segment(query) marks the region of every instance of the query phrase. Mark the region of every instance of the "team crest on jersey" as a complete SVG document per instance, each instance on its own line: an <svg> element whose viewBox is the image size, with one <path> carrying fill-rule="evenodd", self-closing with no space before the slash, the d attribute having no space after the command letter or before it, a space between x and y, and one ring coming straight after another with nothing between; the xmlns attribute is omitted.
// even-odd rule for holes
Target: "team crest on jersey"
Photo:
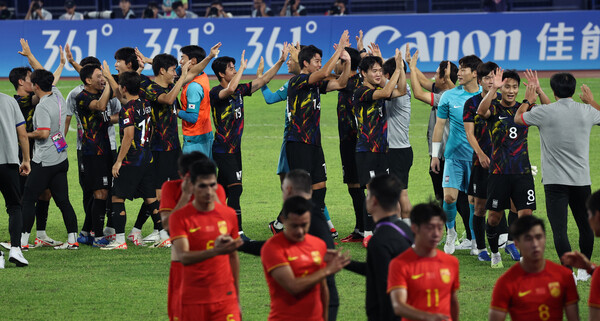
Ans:
<svg viewBox="0 0 600 321"><path fill-rule="evenodd" d="M227 222L225 221L219 221L218 224L218 228L220 233L224 235L225 234L227 234L228 230L227 226Z"/></svg>
<svg viewBox="0 0 600 321"><path fill-rule="evenodd" d="M450 269L445 268L444 269L440 269L440 275L443 282L447 284L448 283L449 283L451 278L451 274L449 270Z"/></svg>
<svg viewBox="0 0 600 321"><path fill-rule="evenodd" d="M131 121L127 118L126 118L124 119L123 120L123 124L129 124L130 122Z"/></svg>
<svg viewBox="0 0 600 321"><path fill-rule="evenodd" d="M561 293L560 286L559 282L550 282L552 283L548 283L548 286L551 296L555 298L559 297Z"/></svg>
<svg viewBox="0 0 600 321"><path fill-rule="evenodd" d="M316 265L320 265L322 262L322 260L321 255L319 251L312 251L311 253L313 260L313 261Z"/></svg>

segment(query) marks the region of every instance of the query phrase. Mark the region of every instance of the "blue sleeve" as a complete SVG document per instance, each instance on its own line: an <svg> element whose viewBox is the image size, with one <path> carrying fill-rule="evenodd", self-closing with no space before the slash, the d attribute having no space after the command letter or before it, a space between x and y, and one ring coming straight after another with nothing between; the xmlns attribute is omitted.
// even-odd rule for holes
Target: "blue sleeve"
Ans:
<svg viewBox="0 0 600 321"><path fill-rule="evenodd" d="M442 95L438 104L437 115L435 115L439 118L444 119L448 119L449 117L449 101L450 91L445 91Z"/></svg>
<svg viewBox="0 0 600 321"><path fill-rule="evenodd" d="M203 89L201 85L197 83L191 83L188 87L186 94L187 98L187 103L186 110L181 110L178 114L179 118L191 123L196 123L198 119L199 110L201 101L204 97L204 93Z"/></svg>
<svg viewBox="0 0 600 321"><path fill-rule="evenodd" d="M275 92L272 92L266 85L261 88L262 93L266 103L271 104L279 102L284 101L287 97L288 82L286 82L280 89Z"/></svg>

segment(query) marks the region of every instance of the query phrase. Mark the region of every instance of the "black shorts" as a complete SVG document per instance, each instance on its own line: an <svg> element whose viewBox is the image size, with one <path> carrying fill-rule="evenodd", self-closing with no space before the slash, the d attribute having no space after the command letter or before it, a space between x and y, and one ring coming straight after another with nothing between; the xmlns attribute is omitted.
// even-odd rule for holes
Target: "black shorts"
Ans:
<svg viewBox="0 0 600 321"><path fill-rule="evenodd" d="M536 205L535 190L533 176L530 174L515 174L509 175L489 174L486 209L491 210L498 211L506 209L510 209L511 205L510 201L513 201L517 211L525 209L536 210Z"/></svg>
<svg viewBox="0 0 600 321"><path fill-rule="evenodd" d="M82 169L83 183L85 190L92 191L100 190L104 189L108 190L112 185L112 155L82 155L80 169Z"/></svg>
<svg viewBox="0 0 600 321"><path fill-rule="evenodd" d="M343 174L343 183L348 184L356 184L359 182L356 164L356 139L352 140L344 140L340 141L340 152Z"/></svg>
<svg viewBox="0 0 600 321"><path fill-rule="evenodd" d="M242 167L241 152L239 151L233 154L227 153L217 153L213 152L213 158L218 168L217 182L223 186L226 187L233 184L242 184Z"/></svg>
<svg viewBox="0 0 600 321"><path fill-rule="evenodd" d="M399 179L402 184L403 190L408 188L409 175L410 169L413 163L413 152L412 147L407 147L409 148L391 149L391 147L388 151L387 156L389 167L390 174L394 175Z"/></svg>
<svg viewBox="0 0 600 321"><path fill-rule="evenodd" d="M489 169L486 169L479 165L475 165L472 169L471 174L468 192L468 196L469 195L482 199L487 199L487 189L489 177Z"/></svg>
<svg viewBox="0 0 600 321"><path fill-rule="evenodd" d="M312 145L293 141L286 141L286 151L287 159L290 171L296 169L301 169L305 170L310 174L313 184L327 181L326 168L323 151L321 146Z"/></svg>
<svg viewBox="0 0 600 321"><path fill-rule="evenodd" d="M19 165L15 164L0 164L0 192L4 199L7 210L13 211L16 208L21 209L22 188L19 185ZM16 219L22 219L20 216Z"/></svg>
<svg viewBox="0 0 600 321"><path fill-rule="evenodd" d="M153 156L154 176L155 181L154 188L157 189L161 189L164 182L172 180L176 180L180 178L178 172L178 159L181 154L181 150L174 150L170 151L152 151Z"/></svg>
<svg viewBox="0 0 600 321"><path fill-rule="evenodd" d="M363 187L367 185L372 178L378 175L385 174L389 173L389 168L387 162L387 157L385 153L361 152L356 152L356 158L359 180L360 185Z"/></svg>
<svg viewBox="0 0 600 321"><path fill-rule="evenodd" d="M146 164L148 165L136 166L129 166L125 165L120 168L119 175L113 182L112 195L119 197L119 198L132 200L135 198L156 198L156 191L154 187L154 169L152 164Z"/></svg>

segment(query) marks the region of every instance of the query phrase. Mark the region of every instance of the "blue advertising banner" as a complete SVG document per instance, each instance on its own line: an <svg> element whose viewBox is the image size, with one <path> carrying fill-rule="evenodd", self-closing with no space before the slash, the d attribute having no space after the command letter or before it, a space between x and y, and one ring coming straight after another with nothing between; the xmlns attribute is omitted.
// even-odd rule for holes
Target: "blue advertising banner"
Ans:
<svg viewBox="0 0 600 321"><path fill-rule="evenodd" d="M324 51L324 61L334 52L332 47L344 30L349 30L352 47L356 45L355 36L363 29L365 46L372 42L379 44L384 57L392 56L396 47L404 50L406 44L419 50L419 67L424 71L435 71L440 61L448 59L456 63L463 55L476 54L486 61L491 59L504 68L547 70L579 70L600 69L600 11L575 11L569 12L494 13L354 16L333 17L329 16L169 20L96 20L74 21L2 21L3 47L0 51L0 77L7 77L11 68L28 64L26 59L18 54L20 37L27 39L34 54L46 69L53 70L59 63L59 45L70 44L75 60L91 55L114 65L114 51L125 46L138 47L144 55L151 57L160 53L169 53L178 57L180 48L189 44L201 45L207 51L218 42L222 42L221 55L231 56L239 60L242 50L246 50L248 65L247 73L255 73L261 56L265 58L266 68L277 62L284 41L315 45ZM77 76L71 66L66 66L63 76ZM281 68L280 73L287 73L286 68ZM146 73L152 73L148 65Z"/></svg>

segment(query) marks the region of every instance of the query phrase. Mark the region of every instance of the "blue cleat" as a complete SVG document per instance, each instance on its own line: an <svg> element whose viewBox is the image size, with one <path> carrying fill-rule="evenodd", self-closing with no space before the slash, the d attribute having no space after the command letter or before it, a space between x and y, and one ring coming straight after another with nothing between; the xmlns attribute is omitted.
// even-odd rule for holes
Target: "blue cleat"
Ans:
<svg viewBox="0 0 600 321"><path fill-rule="evenodd" d="M491 258L488 253L487 250L482 250L478 255L478 259L479 261L483 261L490 262L491 260Z"/></svg>
<svg viewBox="0 0 600 321"><path fill-rule="evenodd" d="M93 242L93 247L98 247L103 248L101 247L106 247L110 242L109 240L105 238L101 238L101 239L96 241L95 239Z"/></svg>
<svg viewBox="0 0 600 321"><path fill-rule="evenodd" d="M86 236L80 233L78 237L77 236L77 241L79 244L92 245L93 245L94 239L94 237L88 236L90 235Z"/></svg>
<svg viewBox="0 0 600 321"><path fill-rule="evenodd" d="M514 243L510 244L507 244L505 248L505 252L511 256L511 258L515 261L520 261L521 256L518 250L514 244Z"/></svg>

